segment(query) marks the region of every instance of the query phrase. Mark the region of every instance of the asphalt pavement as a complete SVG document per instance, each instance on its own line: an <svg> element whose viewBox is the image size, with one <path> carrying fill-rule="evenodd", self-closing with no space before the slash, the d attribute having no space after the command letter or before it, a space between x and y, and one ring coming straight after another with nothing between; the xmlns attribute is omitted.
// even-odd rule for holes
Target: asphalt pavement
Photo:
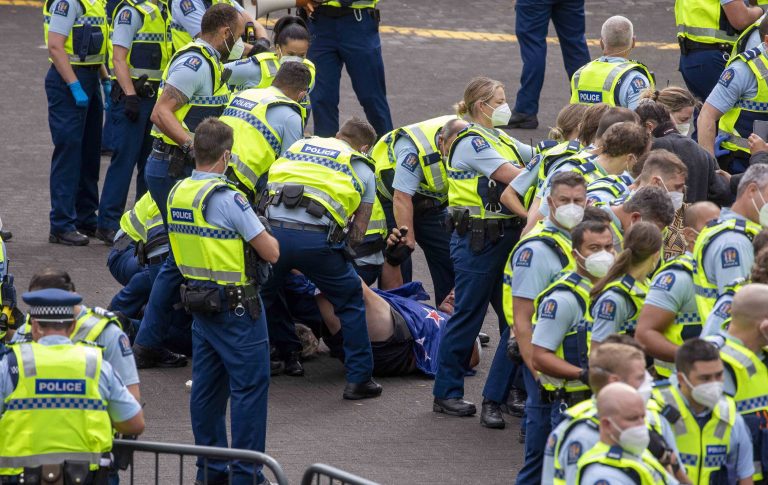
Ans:
<svg viewBox="0 0 768 485"><path fill-rule="evenodd" d="M482 429L477 418L453 418L431 412L431 380L419 377L380 379L385 391L380 399L352 402L341 400L344 378L342 365L326 356L307 362L305 378L274 377L270 390L267 453L279 460L292 482L297 484L305 467L321 461L381 483L511 483L523 461L523 447L517 441L519 420L507 417L507 430ZM106 306L119 287L106 268L107 247L98 241L82 249L48 244L49 174L52 145L48 128L44 78L49 65L43 40L41 4L33 0L0 0L0 168L0 213L5 227L15 233L7 248L18 289L24 291L33 272L46 267L66 268L89 306ZM450 113L471 76L484 75L504 81L511 105L518 87L521 62L514 34L514 2L498 0L382 0L382 40L390 105L395 126ZM598 56L600 24L609 16L622 13L634 22L638 46L631 56L649 65L660 86L683 83L677 69L673 1L587 0L587 35L593 55ZM193 444L184 382L191 377L191 366L183 369L141 371L141 384L147 427L142 439ZM539 130L511 132L525 142L542 140L570 93L555 33L551 28L546 77L539 115ZM479 404L491 357L499 339L495 315L487 314L484 331L491 335L491 345L485 352L476 376L466 379L466 398ZM342 84L341 118L363 114L346 76ZM159 483L169 483L179 466L176 461L163 464ZM137 483L150 483L151 459L142 459ZM426 286L432 290L423 257L417 254L414 275L427 279ZM102 179L110 159L102 158Z"/></svg>

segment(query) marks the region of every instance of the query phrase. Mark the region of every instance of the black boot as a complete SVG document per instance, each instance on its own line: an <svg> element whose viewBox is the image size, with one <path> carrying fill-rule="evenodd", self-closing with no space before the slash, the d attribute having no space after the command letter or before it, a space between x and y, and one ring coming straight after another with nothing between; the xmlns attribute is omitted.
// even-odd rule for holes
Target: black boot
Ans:
<svg viewBox="0 0 768 485"><path fill-rule="evenodd" d="M462 417L476 415L476 406L472 403L461 398L450 398L444 399L434 398L433 405L433 412L443 413L445 414Z"/></svg>
<svg viewBox="0 0 768 485"><path fill-rule="evenodd" d="M502 415L500 404L494 401L484 400L482 404L480 422L482 426L493 429L501 429L505 428L505 422Z"/></svg>
<svg viewBox="0 0 768 485"><path fill-rule="evenodd" d="M300 358L301 354L300 350L296 352L291 352L288 357L284 359L285 365L284 373L285 375L297 377L304 376L305 372L302 364Z"/></svg>

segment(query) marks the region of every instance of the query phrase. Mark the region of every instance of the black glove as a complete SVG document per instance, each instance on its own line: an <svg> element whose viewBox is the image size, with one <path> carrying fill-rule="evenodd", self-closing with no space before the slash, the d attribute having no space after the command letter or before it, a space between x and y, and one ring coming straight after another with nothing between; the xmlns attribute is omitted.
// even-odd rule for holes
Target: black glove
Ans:
<svg viewBox="0 0 768 485"><path fill-rule="evenodd" d="M386 262L392 266L399 266L408 258L413 251L413 249L409 248L404 242L400 241L396 245L387 247L384 252ZM408 231L406 228L400 228L400 238L405 238Z"/></svg>
<svg viewBox="0 0 768 485"><path fill-rule="evenodd" d="M269 40L265 38L258 38L251 48L246 57L251 57L258 54L265 52L269 52L270 50L271 44Z"/></svg>
<svg viewBox="0 0 768 485"><path fill-rule="evenodd" d="M583 383L589 386L589 372L587 368L583 368L580 373L578 379Z"/></svg>
<svg viewBox="0 0 768 485"><path fill-rule="evenodd" d="M523 359L520 350L519 345L515 337L511 336L508 340L507 347L507 356L511 361L519 364L523 363Z"/></svg>
<svg viewBox="0 0 768 485"><path fill-rule="evenodd" d="M125 95L125 115L128 120L132 122L137 122L140 112L140 101L138 95Z"/></svg>
<svg viewBox="0 0 768 485"><path fill-rule="evenodd" d="M671 455L671 451L667 446L667 444L663 437L656 431L650 428L649 433L650 439L648 447L649 452L660 461L663 466L666 466L670 464Z"/></svg>

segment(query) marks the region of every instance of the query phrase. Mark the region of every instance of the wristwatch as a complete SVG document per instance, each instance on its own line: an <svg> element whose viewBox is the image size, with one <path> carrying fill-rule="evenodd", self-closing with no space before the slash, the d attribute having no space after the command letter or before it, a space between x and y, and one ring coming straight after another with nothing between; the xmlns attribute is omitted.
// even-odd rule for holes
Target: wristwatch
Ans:
<svg viewBox="0 0 768 485"><path fill-rule="evenodd" d="M191 152L193 147L193 143L192 140L187 140L184 144L180 146L181 151L186 155L190 153Z"/></svg>

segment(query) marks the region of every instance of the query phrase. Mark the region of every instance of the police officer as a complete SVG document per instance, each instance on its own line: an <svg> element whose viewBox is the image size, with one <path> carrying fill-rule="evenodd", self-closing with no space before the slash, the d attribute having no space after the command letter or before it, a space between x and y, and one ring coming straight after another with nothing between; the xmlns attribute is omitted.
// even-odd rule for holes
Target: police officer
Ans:
<svg viewBox="0 0 768 485"><path fill-rule="evenodd" d="M618 106L634 109L639 102L643 91L654 86L652 75L645 65L627 59L635 44L635 39L632 22L623 16L612 16L602 24L600 43L603 55L583 66L572 75L571 82L571 103L589 104L603 102L613 106Z"/></svg>
<svg viewBox="0 0 768 485"><path fill-rule="evenodd" d="M665 189L654 186L647 186L639 189L631 197L618 199L608 204L600 204L599 208L606 211L611 217L610 227L613 234L614 246L618 252L622 247L624 234L633 224L642 220L653 223L662 231L672 223L675 213L670 196Z"/></svg>
<svg viewBox="0 0 768 485"><path fill-rule="evenodd" d="M509 118L509 107L506 102L503 84L482 76L471 80L465 89L463 99L456 107L458 116L467 118L473 124L460 132L451 146L447 164L449 212L453 221L453 231L451 237L451 258L456 276L456 311L448 322L440 349L438 369L433 390L434 399L433 411L459 416L475 415L476 409L474 404L463 399L463 380L474 342L481 328L488 304L492 303L502 328L503 316L501 289L504 262L519 238L522 223L501 200L503 189L520 171L522 157L514 140L495 126L503 125ZM520 206L520 216L525 210Z"/></svg>
<svg viewBox="0 0 768 485"><path fill-rule="evenodd" d="M646 414L645 404L640 394L630 385L615 381L603 388L597 398L600 439L598 443L578 460L578 470L574 483L592 484L613 483L673 484L677 482L647 448L650 439L648 427L645 420Z"/></svg>
<svg viewBox="0 0 768 485"><path fill-rule="evenodd" d="M738 412L742 415L751 433L754 450L755 473L754 478L755 482L762 481L768 461L764 458L768 443L763 433L768 417L768 369L764 361L765 355L763 348L768 342L761 325L768 316L768 286L764 284L748 284L738 291L733 298L732 316L728 330L720 330L716 335L707 338L720 348L720 356L726 368L724 390L726 394L734 398Z"/></svg>
<svg viewBox="0 0 768 485"><path fill-rule="evenodd" d="M385 70L382 56L379 32L380 12L376 7L378 0L337 0L323 1L311 0L309 4L308 27L313 40L307 55L317 68L317 81L312 97L315 134L322 137L334 136L339 127L338 106L342 64L346 66L353 88L370 124L374 127L379 138L393 129L390 111L386 96Z"/></svg>
<svg viewBox="0 0 768 485"><path fill-rule="evenodd" d="M720 217L716 222L710 222L699 234L694 248L695 268L693 277L696 291L696 299L699 315L707 315L713 310L716 299L725 290L725 286L737 279L747 277L754 261L754 254L751 240L761 231L761 225L768 226L768 166L760 164L749 167L739 184L736 200L731 207L722 209Z"/></svg>
<svg viewBox="0 0 768 485"><path fill-rule="evenodd" d="M49 106L49 125L55 149L52 157L50 180L51 202L49 243L80 246L89 244L88 236L81 231L92 234L96 227L96 210L98 206L98 186L102 121L102 102L99 81L100 76L108 84L105 67L108 39L106 15L104 2L78 2L70 0L57 0L43 5L45 39L51 64L46 77L45 87Z"/></svg>
<svg viewBox="0 0 768 485"><path fill-rule="evenodd" d="M693 278L693 249L697 234L711 221L719 218L720 208L710 202L698 202L686 208L683 231L687 245L686 252L671 260L665 262L657 271L653 278L637 322L636 338L645 347L647 354L655 359L655 371L659 377L668 378L672 375L674 358L678 347L686 340L700 335L702 322L696 305Z"/></svg>
<svg viewBox="0 0 768 485"><path fill-rule="evenodd" d="M592 345L599 344L609 335L617 333L625 333L634 336L638 318L644 303L649 287L648 277L659 264L662 246L662 232L650 222L637 222L627 232L623 244L623 249L607 273L592 289L590 293L591 300L590 311L592 322Z"/></svg>
<svg viewBox="0 0 768 485"><path fill-rule="evenodd" d="M282 155L287 148L303 137L306 112L297 102L307 95L310 79L310 71L305 65L297 62L290 62L281 66L277 73L271 86L261 89L252 88L236 93L222 113L221 121L233 128L234 134L233 156L228 169L228 177L248 196L248 200L257 203L265 184L265 175L276 158Z"/></svg>
<svg viewBox="0 0 768 485"><path fill-rule="evenodd" d="M747 139L752 132L754 120L768 121L768 97L765 93L767 88L765 74L768 70L768 56L766 56L766 43L762 44L731 58L702 108L697 123L699 144L708 152L717 156L722 156L726 150L731 152L726 160L729 166L728 170L734 173L742 172L749 163L750 149ZM721 140L720 149L715 145ZM764 42L768 37L763 37Z"/></svg>
<svg viewBox="0 0 768 485"><path fill-rule="evenodd" d="M573 172L566 172L553 177L550 195L554 209L548 218L523 237L511 252L504 266L503 289L503 306L505 318L508 327L502 335L501 343L508 342L511 330L513 329L522 357L529 367L522 368L524 384L529 393L529 400L526 404L526 428L531 430L531 434L526 433L526 460L519 477L534 476L541 465L541 452L544 447L544 436L548 432L541 429L549 426L549 410L542 411L543 406L539 398L538 386L531 372L531 321L533 314L533 301L555 278L564 268L572 266L570 230L582 221L586 199L586 184L581 176ZM497 349L483 392L484 400L481 415L481 424L487 427L502 427L504 423L499 406L504 402L517 366L506 357L507 345L501 344Z"/></svg>
<svg viewBox="0 0 768 485"><path fill-rule="evenodd" d="M600 441L599 418L595 397L568 408L565 414L565 418L550 434L544 456L544 464L542 472L542 484L556 484L575 483L578 470L577 464L581 456L586 453ZM599 347L591 350L589 360L589 379L590 387L596 397L602 389L614 382L622 382L636 389L646 403L650 397L652 389L651 377L645 370L645 357L642 351L635 346L613 342L607 342ZM645 408L645 423L648 428L650 440L647 448L659 460L672 465L676 472L681 469L678 460L674 435L668 422L660 416L658 407L650 400L651 405Z"/></svg>
<svg viewBox="0 0 768 485"><path fill-rule="evenodd" d="M717 79L725 67L728 54L737 38L738 32L746 28L762 15L762 9L736 0L678 0L675 4L675 20L678 27L677 36L681 52L679 69L688 88L696 98L706 99L717 83Z"/></svg>
<svg viewBox="0 0 768 485"><path fill-rule="evenodd" d="M366 326L360 281L346 255L345 245L353 247L362 240L367 229L375 196L375 179L372 160L365 155L375 141L375 132L370 124L355 117L346 121L335 138L309 138L293 144L270 168L268 183L269 194L266 212L282 250L283 256L273 268L274 274L264 289L264 298L267 308L274 302L288 272L295 268L308 277L333 305L342 327L347 381L343 397L352 400L378 397L383 388L371 378L373 367L371 347ZM277 344L291 340L294 333L293 323L288 321L270 321L270 338Z"/></svg>
<svg viewBox="0 0 768 485"><path fill-rule="evenodd" d="M249 44L244 44L244 52L240 52L239 59L245 53L250 53L253 47L257 47L256 51L262 51L268 49L270 45L265 28L259 23L255 21L252 15L243 8L239 2L228 0L171 0L171 22L170 26L172 35L174 50L178 52L195 39L203 36L204 29L202 27L204 15L212 5L224 4L235 8L244 19L256 41L256 46ZM243 31L239 37L243 35L245 31Z"/></svg>
<svg viewBox="0 0 768 485"><path fill-rule="evenodd" d="M144 419L140 405L123 384L120 378L98 348L85 344L73 344L69 337L75 329L75 312L73 307L81 302L81 297L74 293L58 289L46 289L27 293L21 297L30 307L31 324L40 337L38 342L28 342L13 346L0 360L0 398L2 402L0 445L3 451L0 460L0 479L13 483L22 482L39 483L42 465L62 465L65 471L80 477L80 483L104 483L107 468L100 468L104 455L111 450L113 426L120 433L138 435L144 430Z"/></svg>
<svg viewBox="0 0 768 485"><path fill-rule="evenodd" d="M453 265L450 259L450 234L443 228L447 216L448 184L443 153L448 151L450 144L446 145L441 133L444 129L455 135L469 123L450 115L445 115L399 128L383 136L374 146L371 155L376 162L377 192L387 219L388 227L406 227L410 229L406 237L406 243L412 251L418 241L424 252L435 290L435 301L442 301L454 285ZM412 263L409 257L400 267L405 283L412 280Z"/></svg>
<svg viewBox="0 0 768 485"><path fill-rule="evenodd" d="M113 154L104 182L99 209L97 237L111 245L119 226L120 216L124 210L134 166L137 170L136 183L137 200L146 190L144 167L152 146L150 116L154 107L162 74L172 54L172 44L170 34L170 14L165 0L121 0L115 9L111 21L111 36L109 61L113 82L112 96L113 100L109 114L113 124Z"/></svg>
<svg viewBox="0 0 768 485"><path fill-rule="evenodd" d="M742 416L738 414L734 399L723 394L724 367L717 348L709 342L696 338L684 342L677 351L675 362L677 370L676 378L656 385L653 391L653 397L664 411L663 415L670 423L674 431L681 461L685 467L687 475L694 484L726 483L750 484L755 471L750 433Z"/></svg>
<svg viewBox="0 0 768 485"><path fill-rule="evenodd" d="M199 124L194 141L196 169L191 176L175 185L168 199L168 233L172 249L185 282L181 289L181 303L193 316L193 351L195 358L191 399L191 416L196 445L227 447L226 418L227 402L231 396L232 447L265 452L267 397L269 383L269 346L265 316L259 294L259 287L263 282L260 266L278 261L279 245L261 223L242 192L227 182L223 174L231 154L233 130L216 118L208 118ZM199 459L197 480L225 480L228 473L226 462ZM231 472L235 483L252 483L256 472L260 483L266 482L259 467L253 468L241 462L233 462Z"/></svg>

